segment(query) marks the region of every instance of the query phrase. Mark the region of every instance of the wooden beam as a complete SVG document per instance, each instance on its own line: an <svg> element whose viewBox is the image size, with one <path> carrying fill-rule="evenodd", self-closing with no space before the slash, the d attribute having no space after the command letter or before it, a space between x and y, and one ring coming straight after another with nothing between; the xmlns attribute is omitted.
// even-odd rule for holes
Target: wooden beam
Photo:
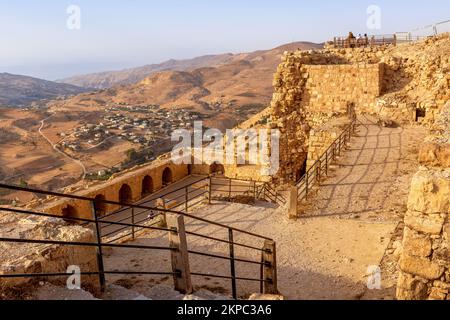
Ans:
<svg viewBox="0 0 450 320"><path fill-rule="evenodd" d="M169 233L169 239L170 245L174 250L171 251L171 255L172 269L175 274L173 275L175 291L176 290L184 294L190 294L193 290L190 271L187 243L183 216L174 214L166 214L167 227L172 230Z"/></svg>

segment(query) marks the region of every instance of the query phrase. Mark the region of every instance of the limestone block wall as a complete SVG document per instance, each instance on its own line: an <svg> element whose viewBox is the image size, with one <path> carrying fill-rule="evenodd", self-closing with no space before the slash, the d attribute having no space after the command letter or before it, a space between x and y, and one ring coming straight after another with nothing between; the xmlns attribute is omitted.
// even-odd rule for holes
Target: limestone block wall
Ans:
<svg viewBox="0 0 450 320"><path fill-rule="evenodd" d="M308 150L307 162L306 169L308 169L314 165L314 164L331 145L335 141L341 132L337 128L331 131L317 130L315 129L310 131Z"/></svg>
<svg viewBox="0 0 450 320"><path fill-rule="evenodd" d="M403 251L399 263L400 274L397 289L397 298L404 300L420 300L427 299L450 300L450 224L449 220L450 208L450 169L439 170L422 168L413 178L408 204L408 210L404 218L405 226L403 244Z"/></svg>
<svg viewBox="0 0 450 320"><path fill-rule="evenodd" d="M437 117L431 129L431 134L425 140L419 152L419 160L423 165L434 166L450 167L450 100L442 109L440 113Z"/></svg>
<svg viewBox="0 0 450 320"><path fill-rule="evenodd" d="M408 204L408 210L404 219L405 225L402 256L399 262L400 274L397 289L397 298L405 300L435 299L442 300L450 300L450 169L449 157L450 153L450 100L442 109L431 130L430 135L426 138L419 151L419 160L423 166L413 179Z"/></svg>
<svg viewBox="0 0 450 320"><path fill-rule="evenodd" d="M343 58L328 52L305 52L299 51L285 53L274 77L274 93L271 105L272 112L270 122L272 128L276 128L281 131L280 148L280 170L277 178L283 183L295 182L299 177L299 173L304 167L308 151L308 138L310 129L324 123L337 116L345 114L351 109L357 112L361 112L373 109L375 105L375 100L382 92L383 65L379 63L358 63L352 64Z"/></svg>
<svg viewBox="0 0 450 320"><path fill-rule="evenodd" d="M350 104L354 105L356 111L366 111L373 110L375 105L375 99L381 94L381 84L383 64L344 64L342 65L305 65L302 70L303 76L307 79L302 99L302 106L310 113L324 112L325 113L337 113L342 114L347 112L347 109Z"/></svg>

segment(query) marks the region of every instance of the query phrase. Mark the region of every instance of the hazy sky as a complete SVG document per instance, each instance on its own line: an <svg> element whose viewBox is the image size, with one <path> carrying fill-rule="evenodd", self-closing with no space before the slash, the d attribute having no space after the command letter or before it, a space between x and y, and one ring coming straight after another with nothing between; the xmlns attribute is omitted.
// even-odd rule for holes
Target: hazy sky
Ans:
<svg viewBox="0 0 450 320"><path fill-rule="evenodd" d="M343 0L339 1L325 0L271 0L105 0L13 0L0 0L0 71L30 75L52 80L76 74L125 68L160 62L172 58L178 59L195 57L200 55L230 52L236 53L270 48L293 41L304 41L322 42L336 35L346 34L351 30L355 33L374 33L379 34L406 31L450 18L450 0L382 0ZM381 30L371 30L367 29L367 8L371 5L377 5L381 10ZM70 15L66 12L69 5L77 5L81 10L80 29L71 30L66 25Z"/></svg>

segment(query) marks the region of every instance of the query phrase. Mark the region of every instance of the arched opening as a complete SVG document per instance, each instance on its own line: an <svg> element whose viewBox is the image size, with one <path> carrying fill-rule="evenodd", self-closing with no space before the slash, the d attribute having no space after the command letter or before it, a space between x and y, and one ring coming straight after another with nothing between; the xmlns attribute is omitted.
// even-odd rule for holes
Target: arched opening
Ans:
<svg viewBox="0 0 450 320"><path fill-rule="evenodd" d="M132 192L130 186L127 184L123 184L119 191L119 202L121 203L125 203L125 204L133 202L132 201Z"/></svg>
<svg viewBox="0 0 450 320"><path fill-rule="evenodd" d="M106 199L104 195L98 194L94 199L94 203L97 215L100 216L102 216L106 214L106 203L104 202Z"/></svg>
<svg viewBox="0 0 450 320"><path fill-rule="evenodd" d="M62 209L61 214L65 221L71 223L77 223L76 221L69 219L64 219L67 218L77 218L78 216L76 208L70 205L68 205Z"/></svg>
<svg viewBox="0 0 450 320"><path fill-rule="evenodd" d="M420 122L422 119L426 117L426 110L422 108L417 108L416 111L416 115L415 120L416 122Z"/></svg>
<svg viewBox="0 0 450 320"><path fill-rule="evenodd" d="M307 170L307 159L305 159L302 166L296 171L296 180L297 182L306 174Z"/></svg>
<svg viewBox="0 0 450 320"><path fill-rule="evenodd" d="M153 180L151 176L147 175L143 178L142 183L141 196L143 197L153 193Z"/></svg>
<svg viewBox="0 0 450 320"><path fill-rule="evenodd" d="M171 169L167 167L167 168L164 169L162 176L162 182L163 186L166 186L173 182L171 181L173 180L172 173Z"/></svg>
<svg viewBox="0 0 450 320"><path fill-rule="evenodd" d="M214 173L220 174L224 174L225 172L224 166L221 164L216 162L210 165L210 174L216 174Z"/></svg>

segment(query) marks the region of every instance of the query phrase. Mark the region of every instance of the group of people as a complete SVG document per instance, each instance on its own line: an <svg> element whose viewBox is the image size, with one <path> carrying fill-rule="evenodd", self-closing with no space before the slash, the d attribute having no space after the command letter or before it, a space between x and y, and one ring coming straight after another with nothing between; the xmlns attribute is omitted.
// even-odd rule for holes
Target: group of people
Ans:
<svg viewBox="0 0 450 320"><path fill-rule="evenodd" d="M352 32L349 32L349 34L347 40L348 46L351 48L364 46L368 46L369 44L369 38L367 34L363 34L365 35L363 37L360 33L356 38Z"/></svg>
<svg viewBox="0 0 450 320"><path fill-rule="evenodd" d="M356 38L353 34L353 32L349 32L347 37L345 46L349 48L364 47L369 45L370 44L369 40L369 36L365 32L364 36L360 34Z"/></svg>

